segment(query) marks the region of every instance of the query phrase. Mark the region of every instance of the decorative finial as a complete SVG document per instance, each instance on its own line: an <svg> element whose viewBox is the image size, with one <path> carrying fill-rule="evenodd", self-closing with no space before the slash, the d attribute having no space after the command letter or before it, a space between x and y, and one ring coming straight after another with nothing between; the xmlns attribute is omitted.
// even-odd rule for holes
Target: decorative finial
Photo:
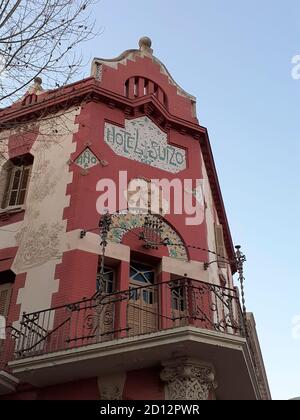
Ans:
<svg viewBox="0 0 300 420"><path fill-rule="evenodd" d="M145 36L146 37L142 37L139 41L139 46L141 51L146 51L152 54L153 52L152 48L151 50L152 42L150 38Z"/></svg>
<svg viewBox="0 0 300 420"><path fill-rule="evenodd" d="M42 79L39 77L35 77L34 79L34 83L37 85L41 86L42 84Z"/></svg>
<svg viewBox="0 0 300 420"><path fill-rule="evenodd" d="M32 94L39 94L43 92L44 90L42 86L42 79L39 77L35 77L34 79L34 83L33 85L29 87L29 89L27 93Z"/></svg>

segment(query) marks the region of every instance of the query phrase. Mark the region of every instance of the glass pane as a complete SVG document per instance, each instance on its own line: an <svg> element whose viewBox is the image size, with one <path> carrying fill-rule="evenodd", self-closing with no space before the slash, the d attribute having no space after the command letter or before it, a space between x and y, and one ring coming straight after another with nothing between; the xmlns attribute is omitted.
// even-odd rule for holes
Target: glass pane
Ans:
<svg viewBox="0 0 300 420"><path fill-rule="evenodd" d="M20 191L18 199L16 204L19 205L23 205L25 201L26 189Z"/></svg>
<svg viewBox="0 0 300 420"><path fill-rule="evenodd" d="M139 272L149 271L149 266L147 266L142 264L136 263L134 263L130 266L136 271L141 271Z"/></svg>
<svg viewBox="0 0 300 420"><path fill-rule="evenodd" d="M154 281L154 272L152 271L147 271L149 272L145 272L143 273L145 277L149 283L153 283Z"/></svg>
<svg viewBox="0 0 300 420"><path fill-rule="evenodd" d="M143 293L143 299L145 303L149 303L149 295L148 291L144 290Z"/></svg>
<svg viewBox="0 0 300 420"><path fill-rule="evenodd" d="M14 176L12 187L13 190L15 190L19 188L20 179L21 175L21 169L19 169L15 171Z"/></svg>
<svg viewBox="0 0 300 420"><path fill-rule="evenodd" d="M186 308L184 294L184 288L182 287L177 287L172 290L172 308L176 310L184 311Z"/></svg>
<svg viewBox="0 0 300 420"><path fill-rule="evenodd" d="M154 303L153 300L153 292L148 290L144 290L143 293L143 298L144 302L148 304L152 304Z"/></svg>
<svg viewBox="0 0 300 420"><path fill-rule="evenodd" d="M107 288L106 292L109 293L113 293L113 283L107 283Z"/></svg>
<svg viewBox="0 0 300 420"><path fill-rule="evenodd" d="M25 168L23 171L23 173L21 185L21 189L26 189L27 187L28 180L29 176L29 168Z"/></svg>
<svg viewBox="0 0 300 420"><path fill-rule="evenodd" d="M130 277L131 279L139 282L145 284L153 284L155 280L155 275L154 270L149 269L149 267L141 264L132 264L130 267Z"/></svg>
<svg viewBox="0 0 300 420"><path fill-rule="evenodd" d="M129 299L132 300L137 300L138 298L138 294L136 289L130 288L129 295Z"/></svg>
<svg viewBox="0 0 300 420"><path fill-rule="evenodd" d="M102 286L104 292L107 293L113 293L114 291L114 272L108 269L105 269L104 276L104 282ZM98 272L97 276L96 287L97 291L99 291L101 286L100 282L101 276L100 272L101 268L102 267L98 267Z"/></svg>
<svg viewBox="0 0 300 420"><path fill-rule="evenodd" d="M111 276L109 275L105 275L106 287L106 293L113 293L113 280Z"/></svg>
<svg viewBox="0 0 300 420"><path fill-rule="evenodd" d="M10 206L14 206L16 204L17 196L17 191L12 191L10 196L9 205Z"/></svg>
<svg viewBox="0 0 300 420"><path fill-rule="evenodd" d="M172 308L176 310L178 310L178 300L175 298L173 298L172 301Z"/></svg>
<svg viewBox="0 0 300 420"><path fill-rule="evenodd" d="M143 275L144 274L139 273L134 276L134 280L138 281L142 283L147 283L147 281Z"/></svg>

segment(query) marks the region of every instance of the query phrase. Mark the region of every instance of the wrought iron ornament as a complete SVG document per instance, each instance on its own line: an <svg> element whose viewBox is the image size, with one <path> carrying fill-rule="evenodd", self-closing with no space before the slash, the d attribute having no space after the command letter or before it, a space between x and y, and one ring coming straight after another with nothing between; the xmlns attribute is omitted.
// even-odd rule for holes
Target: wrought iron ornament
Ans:
<svg viewBox="0 0 300 420"><path fill-rule="evenodd" d="M162 238L163 230L163 219L159 216L150 214L145 217L145 219L142 232L140 234L139 239L144 241L144 248L149 249L157 249L161 246L167 246L169 243L169 238Z"/></svg>
<svg viewBox="0 0 300 420"><path fill-rule="evenodd" d="M246 315L245 294L244 289L244 283L245 279L244 274L244 264L246 261L246 256L240 251L241 247L242 246L238 245L234 248L236 248L236 260L237 270L239 277L241 291L242 303L242 307L244 315L245 317Z"/></svg>
<svg viewBox="0 0 300 420"><path fill-rule="evenodd" d="M108 211L101 218L99 222L100 234L100 246L102 246L101 266L99 278L98 276L98 286L97 284L98 293L102 294L105 290L105 255L106 247L108 244L108 236L112 222L112 218Z"/></svg>

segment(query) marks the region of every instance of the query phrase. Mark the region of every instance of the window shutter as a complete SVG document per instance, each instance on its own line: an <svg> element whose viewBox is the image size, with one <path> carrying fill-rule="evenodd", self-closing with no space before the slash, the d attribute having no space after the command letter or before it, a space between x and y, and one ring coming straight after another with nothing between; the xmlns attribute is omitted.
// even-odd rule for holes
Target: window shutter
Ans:
<svg viewBox="0 0 300 420"><path fill-rule="evenodd" d="M9 308L11 293L12 287L11 283L5 283L7 284L0 285L0 315L7 317Z"/></svg>
<svg viewBox="0 0 300 420"><path fill-rule="evenodd" d="M2 199L1 208L3 209L7 207L8 203L10 186L11 182L11 179L13 171L13 166L10 167L5 170L6 174L5 175L6 179L6 183Z"/></svg>
<svg viewBox="0 0 300 420"><path fill-rule="evenodd" d="M222 261L222 256L225 260L226 259L225 246L224 240L223 229L222 225L215 224L215 235L216 247L216 251L218 255L217 257L218 263L219 268L226 268L227 264L225 264L227 263Z"/></svg>
<svg viewBox="0 0 300 420"><path fill-rule="evenodd" d="M11 287L12 287L10 283L5 283L7 284L0 285L0 315L6 317L8 314L11 292ZM0 361L1 359L1 353L3 352L4 344L4 340L0 340Z"/></svg>

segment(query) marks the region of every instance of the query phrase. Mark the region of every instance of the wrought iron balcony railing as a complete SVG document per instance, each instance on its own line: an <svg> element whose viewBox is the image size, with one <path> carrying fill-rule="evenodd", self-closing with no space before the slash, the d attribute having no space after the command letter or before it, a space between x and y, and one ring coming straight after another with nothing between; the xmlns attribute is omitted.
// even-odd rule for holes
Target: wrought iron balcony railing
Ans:
<svg viewBox="0 0 300 420"><path fill-rule="evenodd" d="M143 287L131 285L130 289L109 294L97 294L91 298L70 304L23 315L18 333L13 334L14 359L26 358L98 343L106 342L128 337L157 332L162 330L184 326L189 326L242 336L245 336L244 320L236 290L185 278L173 280Z"/></svg>

